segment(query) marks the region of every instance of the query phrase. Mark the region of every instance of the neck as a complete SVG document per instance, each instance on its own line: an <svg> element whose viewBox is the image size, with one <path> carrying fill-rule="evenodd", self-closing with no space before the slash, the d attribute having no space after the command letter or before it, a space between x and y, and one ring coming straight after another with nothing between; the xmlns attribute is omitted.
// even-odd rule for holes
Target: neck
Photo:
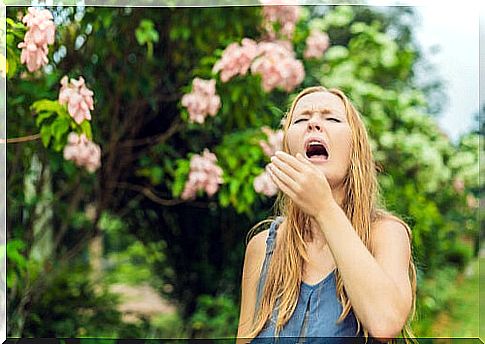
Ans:
<svg viewBox="0 0 485 344"><path fill-rule="evenodd" d="M345 197L344 188L343 184L339 184L339 185L333 188L332 189L332 194L334 199L339 206L342 207Z"/></svg>
<svg viewBox="0 0 485 344"><path fill-rule="evenodd" d="M326 241L325 237L323 233L319 227L315 219L311 217L310 222L310 228L311 232L312 242L316 243L322 246L322 247L326 245ZM332 194L335 201L340 207L342 206L345 196L343 188L343 185L339 185L339 186L332 189Z"/></svg>

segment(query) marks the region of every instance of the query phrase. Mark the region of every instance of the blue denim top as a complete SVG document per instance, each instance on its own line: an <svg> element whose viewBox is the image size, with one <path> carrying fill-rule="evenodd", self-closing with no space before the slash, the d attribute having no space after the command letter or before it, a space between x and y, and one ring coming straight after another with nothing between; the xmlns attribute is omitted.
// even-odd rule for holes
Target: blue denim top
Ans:
<svg viewBox="0 0 485 344"><path fill-rule="evenodd" d="M336 321L339 317L342 311L342 306L337 297L336 291L335 274L334 270L317 284L310 285L301 281L300 291L296 308L288 322L284 326L280 332L278 337L294 337L292 338L286 338L286 342L291 343L302 342L303 337L305 343L314 342L322 342L322 337L355 337L362 337L363 334L362 329L357 336L357 324L355 316L351 310L345 319L337 325ZM255 313L258 311L266 277L274 248L276 243L276 234L279 224L283 221L283 217L279 217L271 224L266 242L266 252L257 290L257 297ZM273 343L279 338L275 338L275 326L277 313L274 309L272 315L258 336L253 339L253 343ZM327 338L324 342L336 343L344 342L336 338ZM279 343L285 342L285 338L280 338Z"/></svg>

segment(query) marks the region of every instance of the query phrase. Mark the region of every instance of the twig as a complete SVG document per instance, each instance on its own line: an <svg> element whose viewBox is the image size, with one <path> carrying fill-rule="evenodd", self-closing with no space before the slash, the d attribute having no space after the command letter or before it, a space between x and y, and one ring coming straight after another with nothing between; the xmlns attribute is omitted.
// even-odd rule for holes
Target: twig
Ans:
<svg viewBox="0 0 485 344"><path fill-rule="evenodd" d="M114 185L118 188L125 189L136 191L141 193L154 202L165 206L171 206L180 204L185 202L184 200L172 199L163 199L156 195L150 188L139 185L132 184L123 182L119 182Z"/></svg>
<svg viewBox="0 0 485 344"><path fill-rule="evenodd" d="M152 143L154 144L158 143L162 143L169 139L173 135L181 128L183 123L180 119L177 119L164 133L157 135L140 139L128 140L120 144L120 146L125 147L133 147Z"/></svg>
<svg viewBox="0 0 485 344"><path fill-rule="evenodd" d="M14 138L0 139L0 144L3 143L19 143L23 142L34 141L40 138L40 133L36 134L22 137Z"/></svg>

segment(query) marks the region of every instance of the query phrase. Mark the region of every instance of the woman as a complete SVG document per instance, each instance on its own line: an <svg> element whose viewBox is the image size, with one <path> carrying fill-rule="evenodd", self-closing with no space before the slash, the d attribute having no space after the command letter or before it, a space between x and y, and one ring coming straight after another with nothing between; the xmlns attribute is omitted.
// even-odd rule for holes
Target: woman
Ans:
<svg viewBox="0 0 485 344"><path fill-rule="evenodd" d="M294 99L284 124L283 152L277 152L267 169L280 191L277 202L279 216L274 221L266 220L259 224L271 222L270 228L255 235L247 245L243 271L241 308L238 331L238 342L247 342L255 337L258 341L266 337L326 337L357 336L387 341L401 333L406 337L410 332L407 321L414 313L416 277L411 251L411 233L409 227L400 219L384 211L378 204L378 189L375 167L367 134L359 114L344 94L338 90L328 90L322 87L311 87L304 90Z"/></svg>

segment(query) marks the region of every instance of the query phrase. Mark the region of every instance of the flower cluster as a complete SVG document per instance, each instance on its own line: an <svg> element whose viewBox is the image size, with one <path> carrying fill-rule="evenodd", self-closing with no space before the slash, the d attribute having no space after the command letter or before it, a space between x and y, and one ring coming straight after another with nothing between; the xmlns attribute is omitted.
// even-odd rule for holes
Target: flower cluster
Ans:
<svg viewBox="0 0 485 344"><path fill-rule="evenodd" d="M263 42L259 44L258 48L261 55L254 61L251 67L252 74L260 74L262 78L262 84L263 88L267 93L278 87L282 87L285 91L290 92L302 82L305 76L303 64L295 58L294 50L288 48L288 46L280 42Z"/></svg>
<svg viewBox="0 0 485 344"><path fill-rule="evenodd" d="M463 179L458 177L453 180L453 184L452 184L455 191L460 194L463 194L465 189L465 183Z"/></svg>
<svg viewBox="0 0 485 344"><path fill-rule="evenodd" d="M194 78L192 85L192 92L183 96L181 101L182 105L188 109L191 122L195 122L200 124L204 123L205 119L208 115L215 116L221 105L220 97L216 94L215 81L214 79L209 80L205 80L198 78Z"/></svg>
<svg viewBox="0 0 485 344"><path fill-rule="evenodd" d="M223 183L222 175L223 173L222 169L216 164L217 160L217 157L207 149L204 149L203 155L193 155L190 162L190 173L183 192L181 198L185 200L195 198L196 194L198 190L204 190L210 196L216 193L219 188L219 184Z"/></svg>
<svg viewBox="0 0 485 344"><path fill-rule="evenodd" d="M84 134L79 135L71 131L68 136L68 140L67 144L64 148L63 153L64 159L73 161L76 165L80 167L85 167L91 174L101 166L101 151L100 146L87 139L86 135Z"/></svg>
<svg viewBox="0 0 485 344"><path fill-rule="evenodd" d="M58 100L60 104L67 104L69 113L74 119L77 124L79 124L85 120L91 120L90 110L94 110L93 97L93 92L86 87L84 79L80 76L79 80L71 79L70 84L68 81L68 77L64 76L61 80L61 87Z"/></svg>
<svg viewBox="0 0 485 344"><path fill-rule="evenodd" d="M255 178L253 184L254 190L258 193L260 193L270 197L274 196L278 191L278 188L271 178L271 177L268 172L265 171L259 175Z"/></svg>
<svg viewBox="0 0 485 344"><path fill-rule="evenodd" d="M326 33L316 30L312 30L306 40L306 48L304 52L304 56L306 59L315 58L321 58L330 45L330 41L328 36Z"/></svg>
<svg viewBox="0 0 485 344"><path fill-rule="evenodd" d="M216 62L213 68L214 73L221 71L220 75L222 82L226 82L236 75L246 75L247 72L253 60L258 55L258 45L253 39L244 38L241 43L241 45L235 42L230 44L224 51L220 60Z"/></svg>
<svg viewBox="0 0 485 344"><path fill-rule="evenodd" d="M473 194L469 193L468 195L467 193L466 200L467 205L470 209L474 209L479 207L479 202L477 199Z"/></svg>
<svg viewBox="0 0 485 344"><path fill-rule="evenodd" d="M48 55L48 45L54 44L55 30L55 26L51 12L45 9L38 9L30 7L27 14L22 21L27 25L28 29L24 37L24 41L18 44L18 48L22 48L21 57L21 63L27 65L27 69L31 72L36 71L48 62L47 53Z"/></svg>
<svg viewBox="0 0 485 344"><path fill-rule="evenodd" d="M264 152L268 157L272 157L276 152L282 150L283 146L283 135L284 135L282 130L278 130L274 131L267 127L262 127L261 129L267 136L267 142L262 139L259 143Z"/></svg>
<svg viewBox="0 0 485 344"><path fill-rule="evenodd" d="M267 32L270 39L275 39L276 35L274 28L275 23L280 25L280 34L288 39L292 38L297 22L300 16L300 7L296 5L296 2L292 0L262 0L261 2L263 6L263 26Z"/></svg>

